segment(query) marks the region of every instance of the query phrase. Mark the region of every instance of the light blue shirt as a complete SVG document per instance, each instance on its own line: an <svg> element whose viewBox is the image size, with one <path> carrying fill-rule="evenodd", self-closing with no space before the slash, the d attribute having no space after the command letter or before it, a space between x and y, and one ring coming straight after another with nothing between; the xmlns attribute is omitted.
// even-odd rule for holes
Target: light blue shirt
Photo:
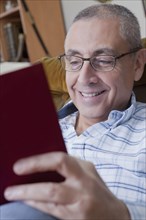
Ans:
<svg viewBox="0 0 146 220"><path fill-rule="evenodd" d="M131 100L131 104L129 108L124 111L119 111L115 110L110 113L107 121L97 123L91 126L79 136L76 134L75 125L78 112L76 112L60 120L60 124L67 149L69 154L84 160L90 161L94 164L97 171L113 194L127 205L132 220L137 220L146 219L146 104L144 103L136 102L134 94L133 93Z"/></svg>

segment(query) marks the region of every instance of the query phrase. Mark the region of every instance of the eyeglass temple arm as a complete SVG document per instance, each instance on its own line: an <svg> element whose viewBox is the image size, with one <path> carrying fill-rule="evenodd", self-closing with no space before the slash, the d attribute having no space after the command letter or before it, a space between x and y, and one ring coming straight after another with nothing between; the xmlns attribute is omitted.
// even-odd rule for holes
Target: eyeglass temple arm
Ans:
<svg viewBox="0 0 146 220"><path fill-rule="evenodd" d="M118 59L129 54L131 54L136 52L141 49L143 48L141 47L137 47L139 48L136 48L132 50L131 51L120 55L115 57L115 59Z"/></svg>

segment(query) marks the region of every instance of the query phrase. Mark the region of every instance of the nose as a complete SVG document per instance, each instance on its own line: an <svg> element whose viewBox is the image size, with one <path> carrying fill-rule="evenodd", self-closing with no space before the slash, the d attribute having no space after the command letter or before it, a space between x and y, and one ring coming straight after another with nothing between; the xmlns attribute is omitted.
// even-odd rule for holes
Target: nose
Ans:
<svg viewBox="0 0 146 220"><path fill-rule="evenodd" d="M79 72L78 78L78 82L83 85L96 84L98 82L99 78L97 73L92 67L88 61L86 63L85 61L80 71Z"/></svg>

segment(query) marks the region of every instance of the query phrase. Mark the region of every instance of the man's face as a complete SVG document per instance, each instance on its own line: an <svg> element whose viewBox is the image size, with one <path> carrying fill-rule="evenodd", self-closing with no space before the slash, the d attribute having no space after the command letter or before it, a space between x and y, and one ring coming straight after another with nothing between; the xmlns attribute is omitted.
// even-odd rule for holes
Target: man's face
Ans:
<svg viewBox="0 0 146 220"><path fill-rule="evenodd" d="M111 110L121 110L125 109L128 104L131 94L134 78L135 80L134 60L131 55L127 55L118 60L117 60L115 68L111 71L108 72L96 71L92 68L89 62L85 61L82 69L76 72L66 72L66 80L69 93L71 98L78 109L80 113L80 117L86 120L90 120L92 124L97 122L106 120ZM125 53L129 51L128 44L119 34L119 25L118 21L110 20L100 20L93 18L89 20L81 20L74 23L68 32L67 37L65 43L65 53L68 55L72 55L79 56L84 58L88 58L94 56L101 51L101 54L115 55L119 55Z"/></svg>

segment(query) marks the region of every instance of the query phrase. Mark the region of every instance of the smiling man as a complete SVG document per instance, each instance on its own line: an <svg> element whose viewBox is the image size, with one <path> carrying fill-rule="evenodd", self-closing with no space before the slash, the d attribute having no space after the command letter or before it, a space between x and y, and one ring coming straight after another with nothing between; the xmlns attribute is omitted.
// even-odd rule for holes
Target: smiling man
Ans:
<svg viewBox="0 0 146 220"><path fill-rule="evenodd" d="M145 146L146 140L146 104L137 102L133 91L133 83L141 78L144 69L145 61L145 50L142 48L139 27L136 17L127 9L121 6L109 4L99 5L101 6L94 5L80 12L75 18L66 37L65 44L65 54L60 56L60 60L66 71L66 80L68 89L71 99L71 104L76 106L76 111L59 120L65 142L69 155L64 154L59 152L46 154L20 160L14 166L15 173L19 175L43 171L55 170L65 177L65 181L61 183L38 183L34 184L10 187L5 192L5 196L9 201L18 200L24 201L27 205L23 203L13 203L8 205L2 206L2 213L3 219L10 217L14 219L52 219L51 215L63 219L68 219L87 220L91 219L118 220L140 220L146 218L145 208L146 186L145 188L146 168L146 150Z"/></svg>
<svg viewBox="0 0 146 220"><path fill-rule="evenodd" d="M112 18L108 20L107 18L103 19L98 19L94 17L89 19L85 18L75 22L70 29L65 42L65 53L68 54L64 58L67 65L66 68L66 80L70 96L73 101L80 112L76 126L76 129L81 133L91 125L103 121L107 120L109 113L113 110L124 110L127 106L130 99L133 86L133 81L137 80L141 77L142 71L135 71L136 66L135 57L130 53L136 53L141 47L140 42L132 47L126 40L122 38L120 31L119 19ZM133 65L135 61L135 66Z"/></svg>

